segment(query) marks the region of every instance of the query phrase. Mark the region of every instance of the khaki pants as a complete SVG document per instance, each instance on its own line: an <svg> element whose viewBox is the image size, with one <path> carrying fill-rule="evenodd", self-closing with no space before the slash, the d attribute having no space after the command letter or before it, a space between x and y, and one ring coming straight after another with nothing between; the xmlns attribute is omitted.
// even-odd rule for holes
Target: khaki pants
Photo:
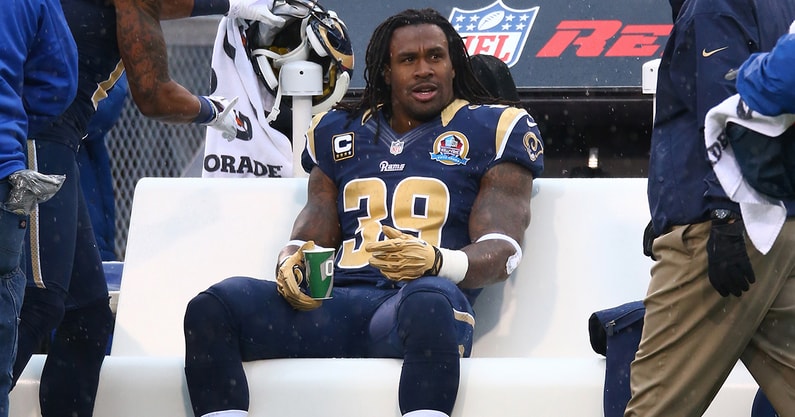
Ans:
<svg viewBox="0 0 795 417"><path fill-rule="evenodd" d="M645 301L646 311L641 343L631 367L631 397L624 417L697 417L703 414L738 360L742 360L782 417L795 417L795 271L795 219L788 219L769 254L762 256L746 238L747 247L757 281L740 297L721 297L708 280L706 245L710 229L710 222L678 227L654 240L653 249L657 261L651 269L651 280Z"/></svg>

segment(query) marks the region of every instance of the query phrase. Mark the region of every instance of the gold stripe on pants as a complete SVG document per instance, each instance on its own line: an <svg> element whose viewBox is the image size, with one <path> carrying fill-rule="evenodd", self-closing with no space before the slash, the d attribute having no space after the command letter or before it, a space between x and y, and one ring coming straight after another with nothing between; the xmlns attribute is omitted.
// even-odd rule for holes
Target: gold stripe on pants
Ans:
<svg viewBox="0 0 795 417"><path fill-rule="evenodd" d="M38 288L46 288L42 276L40 254L40 242L39 237L40 225L38 205L35 205L29 216L29 232L30 244L27 250L31 260L32 272L30 277ZM36 154L35 140L28 139L27 144L27 160L29 169L38 171L37 152Z"/></svg>

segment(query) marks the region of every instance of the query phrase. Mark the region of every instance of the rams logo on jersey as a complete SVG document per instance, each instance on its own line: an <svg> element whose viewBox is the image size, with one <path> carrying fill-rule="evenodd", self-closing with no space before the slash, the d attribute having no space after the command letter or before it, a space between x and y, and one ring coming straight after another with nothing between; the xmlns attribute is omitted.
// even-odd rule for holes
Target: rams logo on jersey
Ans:
<svg viewBox="0 0 795 417"><path fill-rule="evenodd" d="M532 131L526 133L523 138L523 142L530 159L530 160L534 162L540 158L544 153L543 144L541 140Z"/></svg>
<svg viewBox="0 0 795 417"><path fill-rule="evenodd" d="M444 133L436 138L433 145L433 152L430 153L431 159L446 165L465 165L470 158L466 158L469 151L469 144L467 138L460 132L453 131Z"/></svg>
<svg viewBox="0 0 795 417"><path fill-rule="evenodd" d="M338 161L346 159L353 157L354 153L354 137L352 133L344 133L346 134L335 135L332 139L333 152L334 160Z"/></svg>

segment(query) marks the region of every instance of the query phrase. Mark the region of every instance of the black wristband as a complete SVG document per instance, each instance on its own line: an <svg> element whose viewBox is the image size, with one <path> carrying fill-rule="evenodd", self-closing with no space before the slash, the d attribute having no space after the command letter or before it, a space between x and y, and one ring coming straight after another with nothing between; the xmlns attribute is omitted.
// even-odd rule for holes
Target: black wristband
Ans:
<svg viewBox="0 0 795 417"><path fill-rule="evenodd" d="M425 272L425 275L438 276L440 270L441 270L443 259L441 253L437 247L433 246L434 254L434 261L431 268Z"/></svg>
<svg viewBox="0 0 795 417"><path fill-rule="evenodd" d="M216 116L217 112L215 106L211 103L209 99L203 96L197 96L200 102L201 107L198 115L194 118L193 123L200 124L204 124L208 123L213 120Z"/></svg>
<svg viewBox="0 0 795 417"><path fill-rule="evenodd" d="M727 209L715 209L710 212L710 219L715 223L729 223L734 220L741 219L741 215L731 210Z"/></svg>

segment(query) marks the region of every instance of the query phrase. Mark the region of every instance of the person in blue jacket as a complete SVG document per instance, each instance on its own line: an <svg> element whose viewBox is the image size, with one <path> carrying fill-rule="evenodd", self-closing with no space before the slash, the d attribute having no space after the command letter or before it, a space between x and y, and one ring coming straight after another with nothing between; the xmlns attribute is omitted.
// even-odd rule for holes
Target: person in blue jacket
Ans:
<svg viewBox="0 0 795 417"><path fill-rule="evenodd" d="M25 285L25 276L21 268L23 241L27 228L29 207L19 206L19 191L25 188L22 180L30 179L33 172L29 167L25 154L26 139L29 134L38 132L51 120L63 112L75 96L77 84L77 56L76 47L68 28L59 3L55 0L5 0L0 18L0 37L3 41L0 47L0 279L3 284L0 288L0 417L6 417L10 413L8 396L12 383L11 374L16 352L17 326Z"/></svg>
<svg viewBox="0 0 795 417"><path fill-rule="evenodd" d="M795 262L795 219L788 217L773 247L764 255L748 241L738 204L727 198L707 157L704 133L706 112L736 93L734 80L726 79L730 70L739 68L752 53L770 51L795 18L795 0L687 0L683 4L661 58L656 95L656 114L652 134L648 180L648 198L655 235L651 246L654 262L644 304L646 308L641 341L630 370L631 397L624 417L695 417L703 414L738 361L742 361L778 410L791 410L795 391L795 332L790 331L795 323ZM785 202L789 217L795 215L795 201Z"/></svg>

